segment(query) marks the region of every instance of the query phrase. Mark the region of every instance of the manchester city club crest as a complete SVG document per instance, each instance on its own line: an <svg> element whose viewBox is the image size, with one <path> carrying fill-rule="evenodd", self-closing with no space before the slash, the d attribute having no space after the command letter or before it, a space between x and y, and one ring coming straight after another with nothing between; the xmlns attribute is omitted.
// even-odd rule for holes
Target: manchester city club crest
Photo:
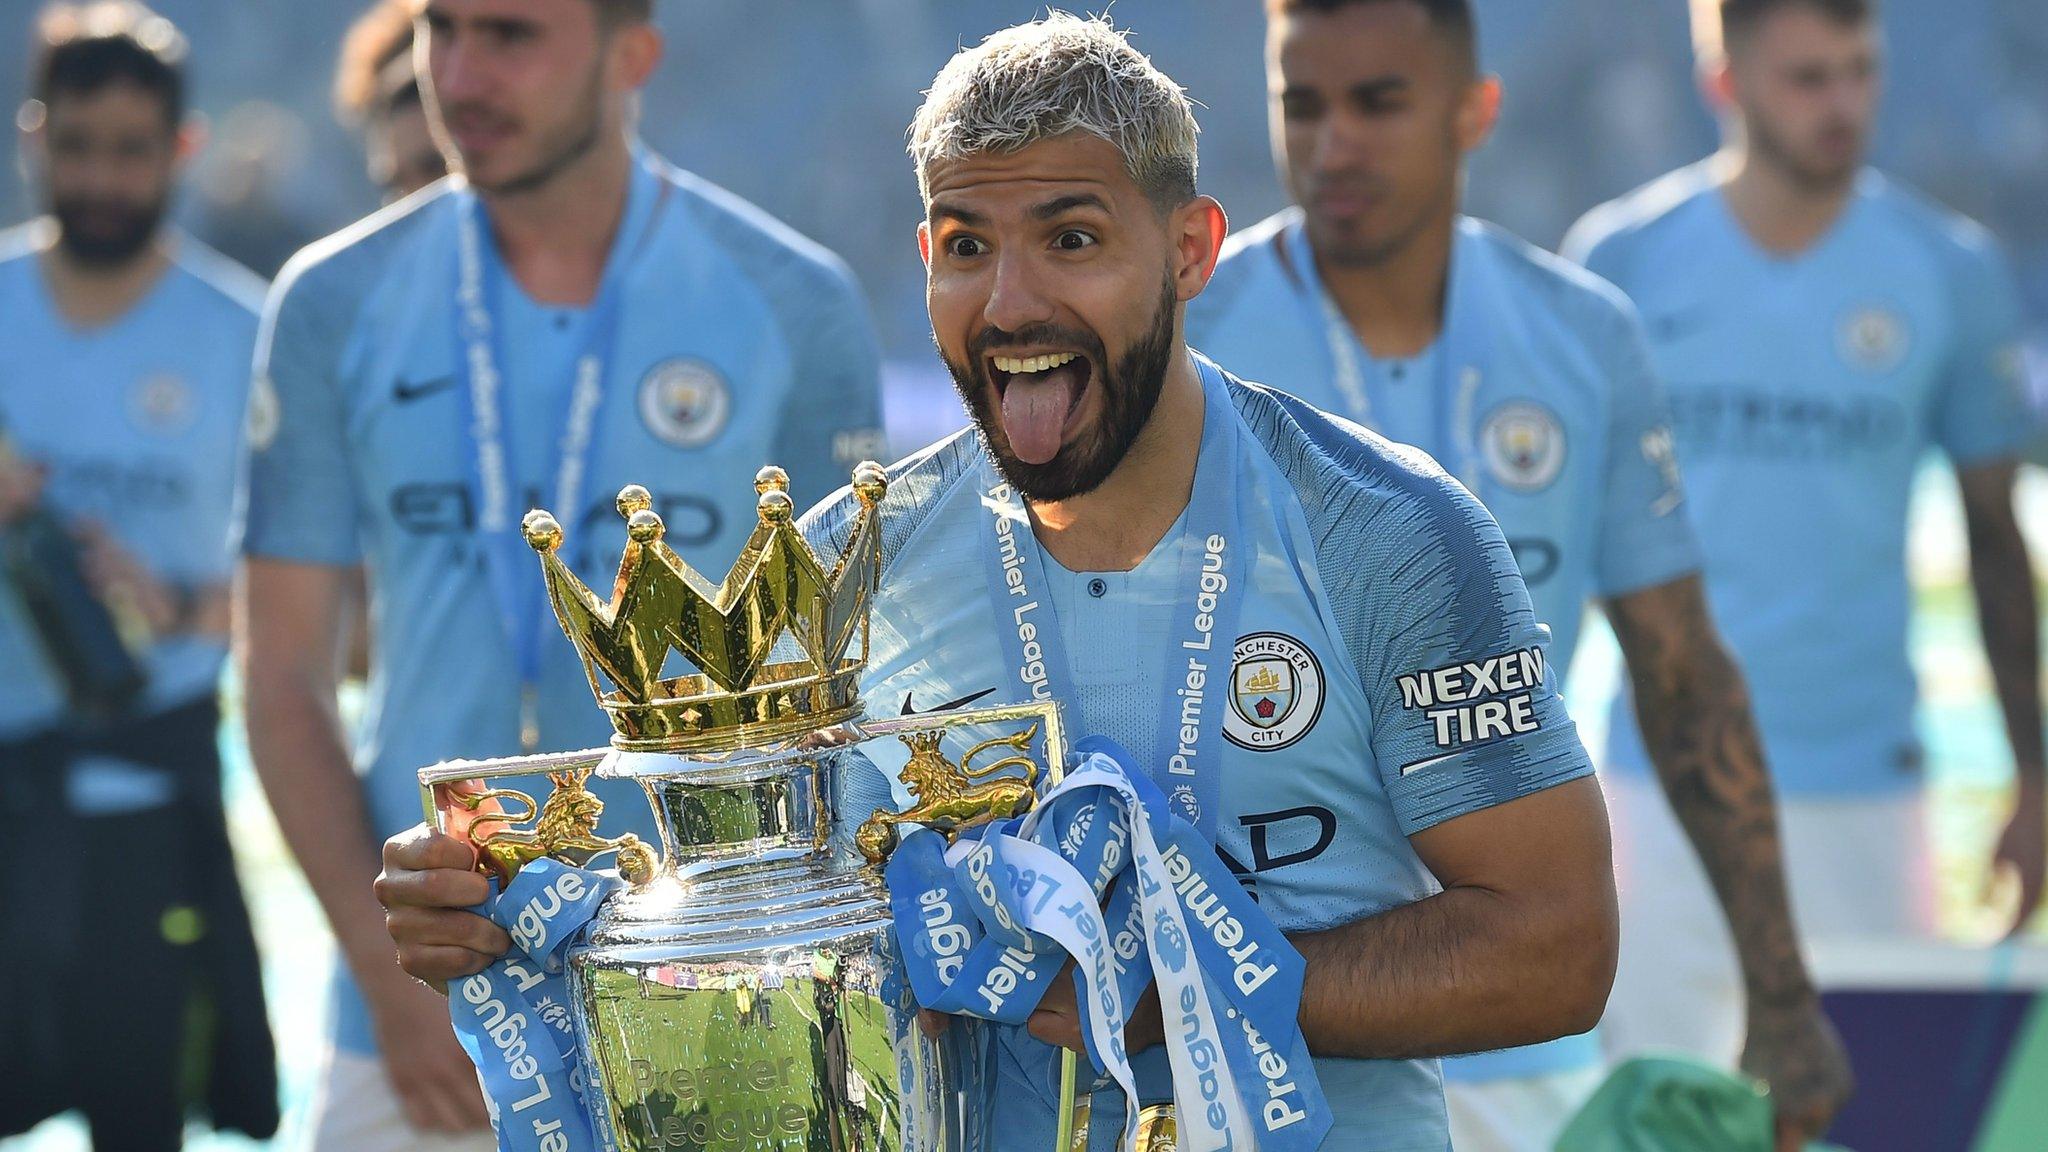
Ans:
<svg viewBox="0 0 2048 1152"><path fill-rule="evenodd" d="M1240 638L1235 647L1230 679L1230 706L1225 716L1224 734L1233 744L1255 751L1271 751L1287 747L1307 735L1319 718L1324 698L1323 672L1313 652L1295 638L1279 633L1253 633Z"/></svg>
<svg viewBox="0 0 2048 1152"><path fill-rule="evenodd" d="M1872 304L1851 310L1841 323L1837 335L1838 352L1847 364L1867 372L1880 373L1895 369L1905 358L1909 344L1909 334L1905 320L1897 310L1889 306Z"/></svg>
<svg viewBox="0 0 2048 1152"><path fill-rule="evenodd" d="M246 415L245 433L250 449L260 452L268 449L275 440L281 426L281 408L275 387L267 375L258 374L251 384Z"/></svg>
<svg viewBox="0 0 2048 1152"><path fill-rule="evenodd" d="M1512 490L1524 492L1542 491L1556 481L1565 463L1567 446L1562 423L1551 409L1534 401L1516 400L1501 405L1486 416L1479 433L1480 449L1492 477Z"/></svg>
<svg viewBox="0 0 2048 1152"><path fill-rule="evenodd" d="M172 436L183 432L191 427L197 416L197 400L190 386L180 377L165 372L145 377L136 384L129 397L130 417L138 428L157 435Z"/></svg>
<svg viewBox="0 0 2048 1152"><path fill-rule="evenodd" d="M724 427L731 413L731 392L727 381L716 369L701 360L682 358L660 362L644 376L639 392L639 411L646 429L663 442L679 448L699 448L711 442Z"/></svg>

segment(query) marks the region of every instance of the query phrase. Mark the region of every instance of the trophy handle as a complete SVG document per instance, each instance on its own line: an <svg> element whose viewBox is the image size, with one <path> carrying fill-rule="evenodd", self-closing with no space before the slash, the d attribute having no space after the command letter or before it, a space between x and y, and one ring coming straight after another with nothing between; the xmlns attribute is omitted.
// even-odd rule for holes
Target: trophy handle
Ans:
<svg viewBox="0 0 2048 1152"><path fill-rule="evenodd" d="M961 831L1028 811L1036 801L1039 773L1055 785L1064 775L1069 748L1059 707L1050 701L979 709L964 709L860 722L857 727L860 741L895 735L912 751L909 760L898 775L917 801L902 813L879 808L857 827L855 844L869 863L880 865L894 849L901 825L927 826L952 838ZM954 728L1025 723L1029 726L974 745L955 763L940 748L945 735ZM982 765L974 761L985 752L1007 750L1012 754ZM1031 755L1031 746L1043 734L1044 763ZM1021 774L1004 774L1011 769L1021 769Z"/></svg>
<svg viewBox="0 0 2048 1152"><path fill-rule="evenodd" d="M419 771L422 803L429 825L469 844L476 855L477 870L508 884L524 865L545 857L582 868L604 854L615 854L622 879L637 887L651 880L659 864L651 847L631 833L609 838L596 834L604 804L585 787L590 774L608 753L603 749L482 761L449 761ZM529 792L494 786L499 782L544 777L555 786L545 801L537 803ZM521 811L506 811L507 801L523 806Z"/></svg>

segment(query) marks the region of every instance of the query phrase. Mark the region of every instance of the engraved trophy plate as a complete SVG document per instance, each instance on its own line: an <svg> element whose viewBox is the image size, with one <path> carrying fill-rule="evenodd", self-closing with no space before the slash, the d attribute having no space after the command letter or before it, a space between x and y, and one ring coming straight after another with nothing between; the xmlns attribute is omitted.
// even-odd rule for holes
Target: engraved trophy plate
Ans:
<svg viewBox="0 0 2048 1152"><path fill-rule="evenodd" d="M861 714L857 682L866 654L866 609L880 570L878 511L884 474L870 463L854 473L862 514L842 555L826 567L794 528L783 474L767 468L757 480L761 523L726 581L714 587L669 550L643 488L620 493L630 536L611 600L601 602L555 558L563 533L544 512L528 516L525 535L541 557L552 604L617 732L611 749L434 766L419 773L429 821L477 848L480 868L506 881L542 856L583 867L610 855L629 887L608 898L567 956L569 1004L535 1005L538 1013L571 1012L600 1145L635 1152L796 1149L836 1152L990 1148L991 1031L958 1019L936 1040L925 1036L900 965L881 867L903 822L950 833L1027 810L1038 778L1064 765L1068 748L1057 706L1047 703L870 721ZM857 746L881 738L900 738L912 754L901 778L916 799L909 812L833 813L838 774L871 770ZM583 785L590 775L641 782L662 830L659 854L636 838L599 835L602 805ZM699 668L696 675L662 678L662 665L673 650ZM950 759L947 735L966 727L980 740ZM544 799L522 789L542 777L554 786Z"/></svg>

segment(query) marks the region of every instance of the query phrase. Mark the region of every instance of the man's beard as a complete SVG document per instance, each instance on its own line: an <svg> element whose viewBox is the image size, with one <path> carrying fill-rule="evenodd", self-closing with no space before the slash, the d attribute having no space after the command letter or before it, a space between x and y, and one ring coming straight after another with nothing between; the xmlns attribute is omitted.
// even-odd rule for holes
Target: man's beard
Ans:
<svg viewBox="0 0 2048 1152"><path fill-rule="evenodd" d="M969 346L970 363L960 364L940 352L990 455L1005 480L1029 501L1056 502L1091 493L1110 477L1145 428L1161 394L1173 354L1177 295L1170 272L1162 281L1156 312L1148 331L1110 367L1105 347L1093 332L1050 325L1033 325L1012 333L986 327ZM1029 464L1012 453L993 383L987 376L988 355L1005 347L1062 346L1081 351L1091 365L1098 365L1105 378L1094 382L1103 399L1101 416L1079 442L1063 446L1056 456L1044 464Z"/></svg>
<svg viewBox="0 0 2048 1152"><path fill-rule="evenodd" d="M127 264L142 254L152 242L167 212L167 202L159 200L142 204L89 203L74 199L55 199L49 207L59 226L58 242L65 253L80 264L100 268L112 268Z"/></svg>
<svg viewBox="0 0 2048 1152"><path fill-rule="evenodd" d="M1785 138L1753 118L1746 127L1751 149L1788 177L1806 192L1818 194L1838 192L1851 183L1862 168L1867 143L1859 146L1850 160L1840 164L1829 165L1808 162Z"/></svg>
<svg viewBox="0 0 2048 1152"><path fill-rule="evenodd" d="M1445 152L1441 161L1448 178L1430 193L1415 200L1416 208L1410 216L1377 236L1347 237L1336 229L1323 227L1312 210L1304 209L1305 225L1315 259L1324 266L1345 269L1376 269L1405 254L1444 217L1444 205L1456 206L1461 194L1461 160L1454 137L1447 136L1442 143ZM1389 191L1387 181L1367 178L1347 182L1381 194ZM1316 189L1311 186L1296 193L1297 204L1313 205Z"/></svg>
<svg viewBox="0 0 2048 1152"><path fill-rule="evenodd" d="M1377 269L1406 252L1417 239L1427 231L1433 220L1429 214L1423 214L1387 236L1354 241L1330 235L1310 218L1307 227L1312 251L1319 262L1340 269Z"/></svg>

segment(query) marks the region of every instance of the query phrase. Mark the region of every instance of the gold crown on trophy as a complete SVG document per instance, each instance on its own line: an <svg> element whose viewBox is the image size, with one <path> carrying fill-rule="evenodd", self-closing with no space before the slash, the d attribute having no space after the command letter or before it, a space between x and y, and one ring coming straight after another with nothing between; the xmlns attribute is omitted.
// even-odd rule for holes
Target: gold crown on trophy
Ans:
<svg viewBox="0 0 2048 1152"><path fill-rule="evenodd" d="M682 751L757 746L840 723L860 713L858 682L867 653L867 611L882 569L878 511L888 483L881 466L867 461L853 471L853 490L860 504L845 550L827 568L796 527L786 472L771 465L756 475L758 523L724 583L714 586L664 543L665 527L646 488L628 485L616 499L629 533L611 598L603 602L556 555L564 537L560 524L545 510L530 511L522 524L525 539L540 555L549 598L563 630L579 651L594 693L615 724L614 746L626 750ZM680 653L698 672L665 679L662 674L670 652Z"/></svg>

